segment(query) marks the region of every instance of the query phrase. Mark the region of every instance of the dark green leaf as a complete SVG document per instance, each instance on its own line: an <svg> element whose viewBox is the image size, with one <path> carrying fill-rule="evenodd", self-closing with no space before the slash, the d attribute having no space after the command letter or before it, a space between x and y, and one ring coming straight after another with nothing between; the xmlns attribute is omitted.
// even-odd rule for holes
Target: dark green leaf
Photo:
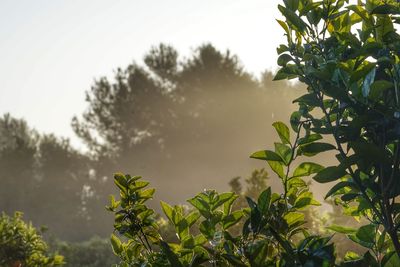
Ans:
<svg viewBox="0 0 400 267"><path fill-rule="evenodd" d="M278 57L277 64L280 66L286 66L288 62L292 61L294 59L288 54L283 54Z"/></svg>
<svg viewBox="0 0 400 267"><path fill-rule="evenodd" d="M280 5L278 5L278 8L282 14L286 17L287 21L291 23L296 30L300 32L304 32L306 30L306 26L307 26L303 20L294 12Z"/></svg>
<svg viewBox="0 0 400 267"><path fill-rule="evenodd" d="M356 185L354 183L347 181L341 181L330 189L326 195L325 198L326 199L337 192L338 191L346 187L349 187L356 188Z"/></svg>
<svg viewBox="0 0 400 267"><path fill-rule="evenodd" d="M336 147L331 144L327 143L318 142L314 142L312 143L300 146L301 155L302 154L304 154L306 156L313 156L319 153L327 151L336 149Z"/></svg>
<svg viewBox="0 0 400 267"><path fill-rule="evenodd" d="M350 78L350 83L356 82L357 81L361 79L361 78L365 78L371 71L371 70L375 68L375 64L373 63L368 63L364 65L352 74Z"/></svg>
<svg viewBox="0 0 400 267"><path fill-rule="evenodd" d="M346 175L346 171L343 168L335 166L330 166L332 167L328 167L320 171L317 175L313 177L314 180L320 183L325 183L334 181Z"/></svg>
<svg viewBox="0 0 400 267"><path fill-rule="evenodd" d="M183 267L182 263L180 262L178 257L171 249L169 245L165 242L161 240L160 242L160 246L165 255L166 255L167 259L171 265L171 266L178 267Z"/></svg>
<svg viewBox="0 0 400 267"><path fill-rule="evenodd" d="M269 187L261 193L259 197L257 203L258 201L258 206L262 214L265 214L268 210L270 205L271 197L271 188Z"/></svg>

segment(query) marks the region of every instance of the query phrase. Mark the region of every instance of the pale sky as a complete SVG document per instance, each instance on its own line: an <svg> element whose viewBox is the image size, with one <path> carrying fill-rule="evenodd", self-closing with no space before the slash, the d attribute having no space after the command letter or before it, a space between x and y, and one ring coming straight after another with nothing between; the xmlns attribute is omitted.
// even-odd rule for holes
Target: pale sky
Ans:
<svg viewBox="0 0 400 267"><path fill-rule="evenodd" d="M143 56L151 46L163 42L173 45L183 56L187 56L198 45L209 42L222 50L229 49L240 57L241 61L247 70L257 75L263 70L276 68L276 46L284 42L283 33L274 19L280 17L277 7L278 0L106 0L0 0L0 115L8 112L15 117L25 118L31 126L42 132L72 138L72 144L79 145L70 126L71 118L82 113L86 106L84 91L89 90L94 78L102 76L112 76L114 70L118 67L124 68L133 61L141 63Z"/></svg>

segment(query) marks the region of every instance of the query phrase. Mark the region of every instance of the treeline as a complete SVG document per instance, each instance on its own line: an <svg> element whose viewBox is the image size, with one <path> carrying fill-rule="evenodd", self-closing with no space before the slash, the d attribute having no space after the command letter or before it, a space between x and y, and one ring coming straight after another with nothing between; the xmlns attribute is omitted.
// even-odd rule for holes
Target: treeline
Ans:
<svg viewBox="0 0 400 267"><path fill-rule="evenodd" d="M74 241L85 240L94 235L109 236L112 220L104 210L109 194L113 193L111 175L117 171L140 173L150 178L159 189L159 197L169 201L180 201L197 191L200 186L209 184L227 188L228 180L235 175L246 173L256 165L247 164L244 169L240 167L251 151L269 142L270 122L266 118L287 120L291 111L289 104L296 92L289 84L282 82L272 84L272 75L268 71L258 79L245 70L236 56L227 51L222 53L210 44L199 46L189 58L181 59L173 47L163 44L150 49L144 58L144 64L134 63L123 69L116 69L113 80L101 76L86 93L87 108L84 113L73 118L72 127L86 148L86 153L71 147L69 140L49 134L41 134L30 127L26 121L5 114L0 119L0 210L10 214L17 210L25 213L24 217L38 226L47 225L51 233L64 240ZM170 183L180 186L171 189ZM184 185L178 182L184 180Z"/></svg>

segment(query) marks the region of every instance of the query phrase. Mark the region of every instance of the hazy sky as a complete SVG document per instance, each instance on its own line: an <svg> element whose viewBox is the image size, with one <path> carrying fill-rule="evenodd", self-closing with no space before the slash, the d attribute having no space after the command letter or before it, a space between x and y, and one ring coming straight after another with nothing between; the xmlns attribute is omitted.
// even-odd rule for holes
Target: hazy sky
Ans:
<svg viewBox="0 0 400 267"><path fill-rule="evenodd" d="M86 107L84 92L89 89L94 79L103 76L110 76L117 67L125 67L134 60L140 63L143 56L151 46L163 42L171 44L184 56L189 54L194 48L203 43L210 42L220 49L229 49L239 56L247 70L257 74L266 69L274 68L276 64L276 46L283 41L282 32L274 19L279 16L276 6L279 1L275 0L145 0L46 0L0 0L0 114L10 112L13 116L25 118L29 124L40 131L70 137L74 137L69 123L73 115L80 114Z"/></svg>

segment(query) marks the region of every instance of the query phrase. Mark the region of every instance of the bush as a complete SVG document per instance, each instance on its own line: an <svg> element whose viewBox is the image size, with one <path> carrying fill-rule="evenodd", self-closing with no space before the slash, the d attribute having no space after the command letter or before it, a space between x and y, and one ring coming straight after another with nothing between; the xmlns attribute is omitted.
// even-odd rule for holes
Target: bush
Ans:
<svg viewBox="0 0 400 267"><path fill-rule="evenodd" d="M63 257L57 254L49 255L47 244L43 241L41 236L33 226L24 222L22 219L22 213L17 212L12 218L3 213L0 217L0 266L9 267L7 266L14 267L26 266L33 267L46 267L63 265Z"/></svg>

